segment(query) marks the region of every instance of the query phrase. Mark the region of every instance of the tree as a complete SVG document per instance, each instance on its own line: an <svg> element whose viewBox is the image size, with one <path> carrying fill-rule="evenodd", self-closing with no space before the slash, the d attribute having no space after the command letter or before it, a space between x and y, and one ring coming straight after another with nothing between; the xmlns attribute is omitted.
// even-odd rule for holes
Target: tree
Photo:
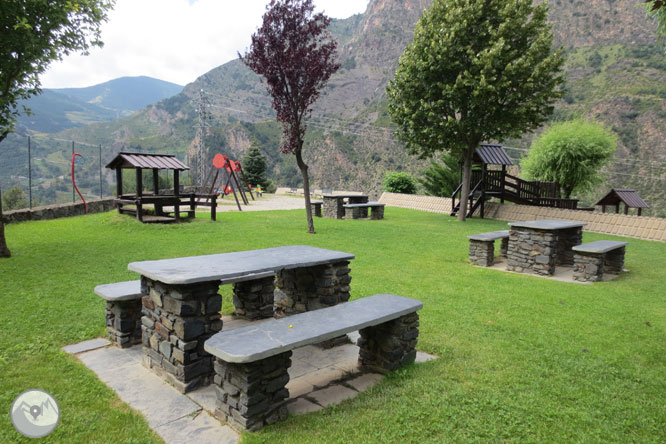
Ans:
<svg viewBox="0 0 666 444"><path fill-rule="evenodd" d="M410 174L402 172L394 172L388 171L385 175L383 182L384 189L389 192L396 193L411 194L415 194L417 190L417 182Z"/></svg>
<svg viewBox="0 0 666 444"><path fill-rule="evenodd" d="M260 185L263 189L267 191L268 181L265 175L266 169L266 160L258 147L251 147L244 158L243 158L241 163L245 177L247 181L246 185L253 185L255 186Z"/></svg>
<svg viewBox="0 0 666 444"><path fill-rule="evenodd" d="M19 186L15 186L4 192L2 196L3 208L7 210L12 210L26 208L29 206L25 193Z"/></svg>
<svg viewBox="0 0 666 444"><path fill-rule="evenodd" d="M521 172L530 180L558 181L560 184L564 197L569 198L574 191L579 192L586 191L601 180L600 169L609 162L616 150L617 142L616 136L598 123L579 119L554 124L545 130L542 135L534 140L526 157L521 162Z"/></svg>
<svg viewBox="0 0 666 444"><path fill-rule="evenodd" d="M302 156L304 137L307 127L304 120L311 114L311 107L330 78L341 66L336 60L337 42L333 40L327 29L331 19L321 13L315 14L312 0L271 0L263 17L263 24L253 36L250 49L244 56L239 56L248 67L265 79L277 120L282 124L283 130L281 152L294 154L303 179L306 213L309 233L315 233L310 202L308 167L304 162Z"/></svg>
<svg viewBox="0 0 666 444"><path fill-rule="evenodd" d="M64 56L74 52L83 52L85 55L91 46L103 46L100 37L100 24L108 19L106 13L114 4L114 0L3 0L0 15L0 143L14 128L16 118L20 112L18 102L29 98L41 92L39 77L53 61L60 60ZM6 244L3 221L0 213L0 257L10 257L10 252Z"/></svg>
<svg viewBox="0 0 666 444"><path fill-rule="evenodd" d="M666 0L644 0L644 3L646 3L647 15L654 18L657 22L658 26L657 33L666 38Z"/></svg>
<svg viewBox="0 0 666 444"><path fill-rule="evenodd" d="M459 186L458 162L456 158L448 153L441 156L442 164L432 159L430 165L423 173L423 178L419 181L429 195L441 197L450 197L455 190Z"/></svg>
<svg viewBox="0 0 666 444"><path fill-rule="evenodd" d="M458 220L465 220L468 203L473 155L480 142L487 140L501 141L538 128L552 112L554 102L564 94L561 89L564 79L561 70L564 59L562 47L553 53L551 27L547 25L547 1L532 7L532 0L436 0L417 23L413 40L402 55L394 79L388 84L389 112L397 127L397 135L410 153L426 158L437 152L446 151L463 161L463 185Z"/></svg>

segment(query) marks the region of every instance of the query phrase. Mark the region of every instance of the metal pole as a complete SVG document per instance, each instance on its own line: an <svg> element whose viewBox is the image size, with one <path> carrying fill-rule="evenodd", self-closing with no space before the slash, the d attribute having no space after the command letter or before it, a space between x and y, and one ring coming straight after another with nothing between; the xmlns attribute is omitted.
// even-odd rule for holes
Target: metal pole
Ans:
<svg viewBox="0 0 666 444"><path fill-rule="evenodd" d="M28 140L28 169L29 191L29 209L32 209L32 189L31 168L31 139L29 135Z"/></svg>
<svg viewBox="0 0 666 444"><path fill-rule="evenodd" d="M100 143L99 148L99 173L100 193L100 199L104 198L103 197L102 175L102 148Z"/></svg>
<svg viewBox="0 0 666 444"><path fill-rule="evenodd" d="M72 202L74 203L76 202L75 197L74 179L72 176ZM73 140L72 143L72 162L74 158L75 148L75 144Z"/></svg>

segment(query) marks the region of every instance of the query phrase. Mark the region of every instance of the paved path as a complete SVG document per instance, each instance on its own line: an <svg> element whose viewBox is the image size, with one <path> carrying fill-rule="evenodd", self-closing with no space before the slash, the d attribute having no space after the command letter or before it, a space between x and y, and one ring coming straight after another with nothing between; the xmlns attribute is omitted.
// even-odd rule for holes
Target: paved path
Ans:
<svg viewBox="0 0 666 444"><path fill-rule="evenodd" d="M214 385L205 386L184 396L142 365L143 352L140 345L125 349L121 349L111 345L109 341L100 338L64 347L64 351L74 355L96 374L108 386L115 390L121 400L142 413L151 428L164 439L167 444L236 444L240 439L240 435L230 427L214 417L216 395ZM292 364L289 370L290 380L286 387L289 391L290 397L288 408L290 415L296 415L316 411L351 398L380 382L383 376L375 373L360 373L357 364L359 350L355 343L360 334L356 332L349 334L351 343L328 350L323 350L315 346L308 346L293 350ZM224 316L224 328L228 330L248 325L251 321ZM416 362L428 361L436 357L418 351Z"/></svg>
<svg viewBox="0 0 666 444"><path fill-rule="evenodd" d="M258 211L283 210L304 209L304 198L295 196L273 195L264 194L262 197L255 197L254 202L248 195L249 205L241 205L242 211ZM232 194L222 199L218 199L217 213L232 211L239 211ZM209 208L201 207L196 211L209 211Z"/></svg>

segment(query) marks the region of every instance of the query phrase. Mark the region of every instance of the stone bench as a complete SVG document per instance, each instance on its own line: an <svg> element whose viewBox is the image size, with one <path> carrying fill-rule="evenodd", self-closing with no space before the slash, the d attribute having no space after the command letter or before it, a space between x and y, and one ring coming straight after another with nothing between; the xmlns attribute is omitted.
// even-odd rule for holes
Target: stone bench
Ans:
<svg viewBox="0 0 666 444"><path fill-rule="evenodd" d="M115 344L123 349L142 342L142 300L143 294L140 280L134 280L96 286L93 292L106 301L106 325L109 338ZM252 294L262 290L253 289L257 281L268 278L274 278L275 272L266 272L264 273L255 273L237 278L220 280L220 284L238 284L238 288L234 287L234 295L238 293L247 296L254 302L257 298ZM241 316L248 315L252 318L268 317L273 315L273 305L272 300L273 288L271 279L270 295L271 300L269 309L262 304L243 303L242 301L235 301Z"/></svg>
<svg viewBox="0 0 666 444"><path fill-rule="evenodd" d="M625 253L627 242L604 240L579 245L572 247L574 255L574 264L573 268L575 280L586 282L592 282L602 280L605 273L614 274L620 274L624 268Z"/></svg>
<svg viewBox="0 0 666 444"><path fill-rule="evenodd" d="M475 234L467 236L470 241L469 250L469 258L470 262L486 267L492 266L494 262L494 242L499 239L501 239L500 256L507 257L509 238L509 230L501 230L503 231L498 231Z"/></svg>
<svg viewBox="0 0 666 444"><path fill-rule="evenodd" d="M377 202L368 202L366 203L356 203L344 204L343 206L345 210L345 218L350 219L368 218L368 209L372 210L370 218L373 220L383 219L385 204Z"/></svg>
<svg viewBox="0 0 666 444"><path fill-rule="evenodd" d="M95 287L94 292L106 301L106 323L108 335L111 341L116 345L122 348L130 347L133 345L141 343L141 316L142 304L141 299L142 295L141 288L141 284L139 280L100 285Z"/></svg>
<svg viewBox="0 0 666 444"><path fill-rule="evenodd" d="M321 200L311 200L310 203L315 217L322 217L322 209L323 201Z"/></svg>
<svg viewBox="0 0 666 444"><path fill-rule="evenodd" d="M285 387L289 380L288 368L291 364L292 349L325 341L359 329L361 336L357 343L360 348L359 363L362 370L385 373L415 361L419 324L417 311L422 308L422 303L416 300L388 294L380 294L334 306L218 333L207 340L204 345L204 350L214 356L214 381L217 397L215 414L218 418L237 428L252 431L287 418L287 411L285 403L290 394Z"/></svg>

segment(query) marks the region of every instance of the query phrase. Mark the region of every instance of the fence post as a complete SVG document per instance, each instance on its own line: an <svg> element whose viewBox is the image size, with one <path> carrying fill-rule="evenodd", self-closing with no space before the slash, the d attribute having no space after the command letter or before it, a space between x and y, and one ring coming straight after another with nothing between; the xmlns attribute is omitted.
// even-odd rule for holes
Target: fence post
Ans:
<svg viewBox="0 0 666 444"><path fill-rule="evenodd" d="M32 137L28 136L28 166L29 194L29 209L32 209L32 189L31 168L31 138Z"/></svg>
<svg viewBox="0 0 666 444"><path fill-rule="evenodd" d="M72 202L75 203L75 192L74 183L74 179L72 176ZM72 161L73 161L75 150L75 143L76 142L72 141Z"/></svg>
<svg viewBox="0 0 666 444"><path fill-rule="evenodd" d="M102 148L100 143L99 148L99 173L100 193L100 199L104 198L103 197L102 175Z"/></svg>

